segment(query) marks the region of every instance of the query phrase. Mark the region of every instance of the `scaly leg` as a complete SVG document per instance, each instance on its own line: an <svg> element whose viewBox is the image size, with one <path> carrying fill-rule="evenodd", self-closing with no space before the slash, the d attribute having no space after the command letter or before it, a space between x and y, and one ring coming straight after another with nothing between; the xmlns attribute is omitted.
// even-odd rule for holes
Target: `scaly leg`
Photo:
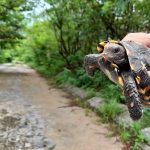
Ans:
<svg viewBox="0 0 150 150"><path fill-rule="evenodd" d="M139 92L138 92L136 84L133 77L132 76L130 72L122 72L121 74L124 81L124 87L123 85L124 94L127 100L127 104L130 115L130 116L133 120L137 120L141 118L143 113L142 104L141 104Z"/></svg>

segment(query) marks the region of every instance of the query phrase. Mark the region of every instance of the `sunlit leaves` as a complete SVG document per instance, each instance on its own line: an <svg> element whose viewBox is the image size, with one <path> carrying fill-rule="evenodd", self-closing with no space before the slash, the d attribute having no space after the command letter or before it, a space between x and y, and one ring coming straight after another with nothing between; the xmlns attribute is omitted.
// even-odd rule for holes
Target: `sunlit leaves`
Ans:
<svg viewBox="0 0 150 150"><path fill-rule="evenodd" d="M28 10L32 8L32 5L28 5L31 4L25 0L1 0L0 3L0 47L2 48L6 47L7 44L12 44L18 40L18 39L22 38L21 30L24 26L23 27L22 21L24 18L22 11Z"/></svg>

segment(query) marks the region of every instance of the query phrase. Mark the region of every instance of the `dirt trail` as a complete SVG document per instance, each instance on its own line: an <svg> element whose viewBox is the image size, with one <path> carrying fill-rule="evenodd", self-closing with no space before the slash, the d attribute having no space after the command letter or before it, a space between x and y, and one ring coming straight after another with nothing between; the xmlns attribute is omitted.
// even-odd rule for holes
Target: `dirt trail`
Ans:
<svg viewBox="0 0 150 150"><path fill-rule="evenodd" d="M41 77L33 70L25 66L20 65L14 66L10 64L0 65L0 72L4 74L0 74L0 92L1 90L0 103L5 107L7 107L7 103L11 103L11 107L9 107L9 110L16 111L15 113L19 113L19 106L21 109L21 111L25 110L23 113L24 115L30 111L30 114L34 114L37 110L38 115L28 115L28 120L33 119L34 119L34 116L38 116L37 118L35 117L38 121L35 126L37 125L36 133L40 128L40 133L42 129L37 126L45 124L44 128L42 128L44 131L44 135L50 139L56 144L55 149L53 145L53 147L48 149L61 150L121 150L123 147L122 143L115 137L109 137L111 132L107 130L106 125L98 123L98 119L95 115L91 113L90 116L86 116L85 110L79 107L75 106L69 106L69 103L73 100L68 97L66 93L61 90L47 85L46 81ZM33 144L28 142L28 146ZM39 148L32 147L32 149L37 149ZM39 122L43 119L46 121ZM33 133L34 139L36 134ZM0 108L0 112L2 112L2 108ZM32 120L28 124L32 123ZM29 109L32 105L31 110ZM44 150L43 148L39 150ZM15 106L12 105L15 103Z"/></svg>

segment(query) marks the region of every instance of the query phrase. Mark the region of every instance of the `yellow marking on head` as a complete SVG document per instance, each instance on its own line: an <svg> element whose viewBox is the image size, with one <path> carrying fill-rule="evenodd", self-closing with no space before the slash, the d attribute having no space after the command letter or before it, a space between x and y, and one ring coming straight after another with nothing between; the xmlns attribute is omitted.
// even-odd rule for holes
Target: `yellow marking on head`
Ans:
<svg viewBox="0 0 150 150"><path fill-rule="evenodd" d="M108 50L108 48L109 47L107 43L104 47L104 52L107 48Z"/></svg>
<svg viewBox="0 0 150 150"><path fill-rule="evenodd" d="M110 40L109 42L111 43L118 44L120 42L115 40Z"/></svg>
<svg viewBox="0 0 150 150"><path fill-rule="evenodd" d="M116 64L112 63L111 62L112 67L119 69L117 68L119 68Z"/></svg>
<svg viewBox="0 0 150 150"><path fill-rule="evenodd" d="M137 82L137 84L140 84L141 80L142 79L138 76L135 78Z"/></svg>
<svg viewBox="0 0 150 150"><path fill-rule="evenodd" d="M99 46L97 46L97 50L99 53L103 52L104 48L104 46L109 42L105 41L103 41L99 43Z"/></svg>
<svg viewBox="0 0 150 150"><path fill-rule="evenodd" d="M118 82L122 87L124 84L123 80L121 76L118 76Z"/></svg>
<svg viewBox="0 0 150 150"><path fill-rule="evenodd" d="M99 43L100 45L104 47L108 42L107 41L103 41Z"/></svg>
<svg viewBox="0 0 150 150"><path fill-rule="evenodd" d="M97 51L100 53L103 52L104 49L99 47L97 47Z"/></svg>
<svg viewBox="0 0 150 150"><path fill-rule="evenodd" d="M107 43L104 47L104 53L107 52L107 51L112 49L114 45L117 45L114 43Z"/></svg>
<svg viewBox="0 0 150 150"><path fill-rule="evenodd" d="M99 43L99 46L97 46L97 51L100 53L104 51L104 49L109 48L105 45L110 44L118 44L120 42L115 40L111 40L109 41L103 41Z"/></svg>

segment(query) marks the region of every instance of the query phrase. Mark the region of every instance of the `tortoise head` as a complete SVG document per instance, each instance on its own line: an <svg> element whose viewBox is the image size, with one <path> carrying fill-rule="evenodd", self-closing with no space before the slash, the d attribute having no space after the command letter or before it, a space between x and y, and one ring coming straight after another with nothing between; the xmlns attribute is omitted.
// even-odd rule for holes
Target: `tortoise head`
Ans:
<svg viewBox="0 0 150 150"><path fill-rule="evenodd" d="M122 88L123 86L123 80L119 73L119 71L118 71L116 66L109 61L105 61L103 53L99 53L101 54L89 54L85 56L84 61L84 65L85 69L88 74L89 75L93 76L95 71L97 70L101 70L111 81L117 84Z"/></svg>
<svg viewBox="0 0 150 150"><path fill-rule="evenodd" d="M107 43L104 48L104 56L105 60L110 61L110 62L115 64L119 66L122 66L128 62L128 60L125 48L121 45L114 43Z"/></svg>

